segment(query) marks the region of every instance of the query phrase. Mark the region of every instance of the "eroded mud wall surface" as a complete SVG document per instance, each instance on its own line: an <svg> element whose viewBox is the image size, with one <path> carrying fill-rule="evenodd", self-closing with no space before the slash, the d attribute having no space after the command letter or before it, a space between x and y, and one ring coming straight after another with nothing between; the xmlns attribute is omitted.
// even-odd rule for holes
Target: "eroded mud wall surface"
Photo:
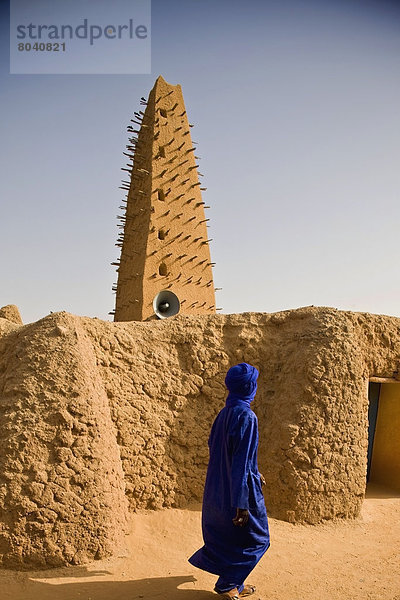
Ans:
<svg viewBox="0 0 400 600"><path fill-rule="evenodd" d="M84 325L93 340L100 370L118 433L129 501L132 508L182 506L191 501L200 501L208 456L207 441L212 420L224 404L225 390L223 383L225 372L230 365L244 360L256 365L260 371L259 386L254 408L259 418L260 438L259 465L267 479L266 500L270 513L286 520L314 522L335 517L351 517L358 514L364 496L367 453L368 377L374 375L391 377L398 369L400 358L399 320L387 317L339 312L335 310L309 308L274 314L251 314L188 318L184 317L151 325L121 324L118 329L108 326L109 335L104 336L103 323L87 320Z"/></svg>
<svg viewBox="0 0 400 600"><path fill-rule="evenodd" d="M54 314L32 325L19 328L0 340L0 555L5 566L53 566L69 563L76 564L108 555L116 548L126 524L127 506L116 434L102 382L98 375L93 349L78 319L65 314Z"/></svg>
<svg viewBox="0 0 400 600"><path fill-rule="evenodd" d="M128 509L182 506L201 500L208 455L207 440L213 419L224 404L225 392L223 382L226 371L232 364L246 360L260 369L259 386L254 408L258 416L260 434L259 467L267 479L266 504L271 515L288 520L314 523L335 517L356 517L364 497L367 454L367 385L369 376L396 377L400 363L400 319L312 307L273 314L251 313L236 315L179 316L162 321L143 323L111 323L58 312L30 326L0 326L0 434L1 456L0 481L1 507L0 551L6 564L76 563L114 552L125 524Z"/></svg>

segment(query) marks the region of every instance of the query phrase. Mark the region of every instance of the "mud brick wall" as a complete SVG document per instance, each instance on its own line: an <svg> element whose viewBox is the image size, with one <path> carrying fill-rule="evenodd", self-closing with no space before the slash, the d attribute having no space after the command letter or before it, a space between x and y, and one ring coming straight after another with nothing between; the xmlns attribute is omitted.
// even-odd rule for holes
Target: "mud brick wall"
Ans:
<svg viewBox="0 0 400 600"><path fill-rule="evenodd" d="M368 432L368 381L371 376L396 378L400 367L400 318L311 307L272 314L248 313L233 315L180 315L163 321L112 323L59 312L24 327L0 317L0 555L4 565L21 567L81 563L113 553L120 543L130 511L145 508L182 507L201 501L208 456L207 441L211 424L225 400L224 376L230 365L243 361L254 364L260 370L259 385L253 408L258 416L260 433L259 466L267 481L265 496L269 515L294 522L316 523L329 518L358 516L365 493Z"/></svg>

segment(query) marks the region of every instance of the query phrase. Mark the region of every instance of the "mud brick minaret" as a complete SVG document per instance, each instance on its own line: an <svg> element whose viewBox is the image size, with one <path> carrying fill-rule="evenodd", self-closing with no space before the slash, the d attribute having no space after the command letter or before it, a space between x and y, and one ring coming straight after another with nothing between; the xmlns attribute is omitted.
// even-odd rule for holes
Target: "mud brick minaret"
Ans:
<svg viewBox="0 0 400 600"><path fill-rule="evenodd" d="M128 130L132 135L129 142L127 155L130 161L125 169L129 176L121 185L127 192L125 214L119 217L122 232L117 244L121 249L121 259L117 262L118 280L115 290L116 294L115 321L146 320L162 315L157 308L157 298L168 299L168 308L171 298L179 300L179 307L172 313L199 314L215 313L215 296L208 235L204 210L195 153L190 134L190 129L180 85L170 86L160 75L151 91L147 103L143 97L141 102L147 109L136 113Z"/></svg>

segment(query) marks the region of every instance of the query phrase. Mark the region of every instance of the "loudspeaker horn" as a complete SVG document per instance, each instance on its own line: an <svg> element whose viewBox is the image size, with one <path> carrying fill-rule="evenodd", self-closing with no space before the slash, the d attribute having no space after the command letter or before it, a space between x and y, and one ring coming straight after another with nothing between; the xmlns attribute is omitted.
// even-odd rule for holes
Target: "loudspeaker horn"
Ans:
<svg viewBox="0 0 400 600"><path fill-rule="evenodd" d="M153 308L154 312L158 318L163 319L173 316L179 313L180 307L180 303L178 297L172 292L167 290L163 290L154 297L153 303Z"/></svg>

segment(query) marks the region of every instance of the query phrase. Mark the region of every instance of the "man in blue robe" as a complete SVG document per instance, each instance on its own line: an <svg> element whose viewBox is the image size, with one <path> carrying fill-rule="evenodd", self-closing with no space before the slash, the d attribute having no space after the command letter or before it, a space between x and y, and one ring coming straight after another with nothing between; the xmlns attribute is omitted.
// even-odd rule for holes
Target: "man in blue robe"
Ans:
<svg viewBox="0 0 400 600"><path fill-rule="evenodd" d="M204 492L202 512L202 527L204 546L188 559L191 564L201 569L219 576L214 589L218 593L235 600L252 594L255 590L254 586L244 584L245 580L267 550L270 544L267 515L261 487L261 477L257 465L258 431L257 417L249 406L255 396L257 387L258 369L246 363L242 363L229 369L225 381L229 393L224 407L214 421L209 439L209 450L210 456Z"/></svg>

